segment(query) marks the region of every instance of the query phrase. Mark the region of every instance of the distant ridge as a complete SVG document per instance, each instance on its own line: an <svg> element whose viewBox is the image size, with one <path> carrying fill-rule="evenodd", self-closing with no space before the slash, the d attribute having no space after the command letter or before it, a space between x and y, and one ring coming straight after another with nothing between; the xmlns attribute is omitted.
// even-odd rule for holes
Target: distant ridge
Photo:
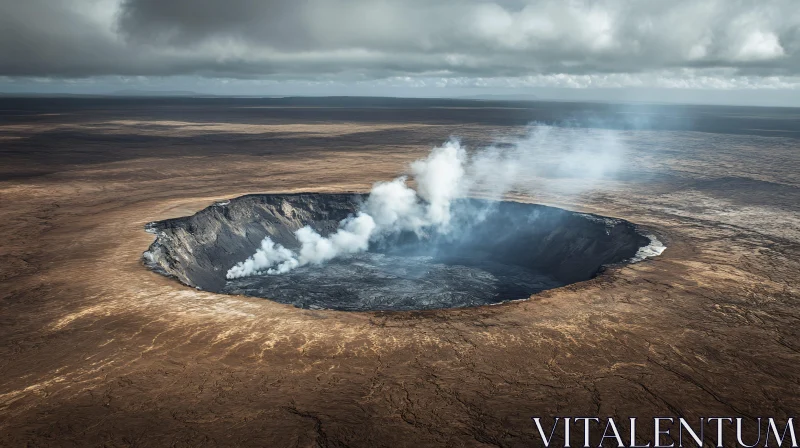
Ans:
<svg viewBox="0 0 800 448"><path fill-rule="evenodd" d="M198 93L193 91L175 90L148 90L127 89L123 90L117 90L107 95L116 96L143 96L147 97L160 96L167 96L171 97L180 96L200 96L204 97L217 96L215 95Z"/></svg>
<svg viewBox="0 0 800 448"><path fill-rule="evenodd" d="M541 99L535 95L529 94L481 94L483 95L460 96L455 98L462 99L488 100L507 101L537 101Z"/></svg>

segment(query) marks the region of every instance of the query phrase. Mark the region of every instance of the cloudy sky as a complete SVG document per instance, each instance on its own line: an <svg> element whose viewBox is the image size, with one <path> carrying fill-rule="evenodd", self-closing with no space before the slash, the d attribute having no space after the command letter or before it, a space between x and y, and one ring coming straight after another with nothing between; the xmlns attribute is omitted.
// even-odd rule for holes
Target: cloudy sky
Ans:
<svg viewBox="0 0 800 448"><path fill-rule="evenodd" d="M379 95L412 96L535 95L544 98L707 102L800 105L800 6L796 0L592 0L293 0L0 0L0 92L48 92L105 93L117 90L188 90L202 93L256 95Z"/></svg>

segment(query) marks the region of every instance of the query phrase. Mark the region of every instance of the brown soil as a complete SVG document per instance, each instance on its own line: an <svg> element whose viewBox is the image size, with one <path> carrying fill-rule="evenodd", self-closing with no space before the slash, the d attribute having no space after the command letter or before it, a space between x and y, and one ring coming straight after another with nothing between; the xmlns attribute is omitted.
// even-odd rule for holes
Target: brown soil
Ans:
<svg viewBox="0 0 800 448"><path fill-rule="evenodd" d="M511 198L623 218L648 227L662 237L669 249L657 259L608 271L592 280L538 294L529 300L488 307L421 312L365 313L302 310L267 300L199 292L144 268L140 256L154 238L142 230L147 222L191 214L217 200L256 192L367 191L374 181L389 179L452 133L470 142L521 129L484 124L444 122L419 125L398 113L397 123L339 122L316 125L320 120L292 123L227 124L209 119L195 127L179 120L154 123L84 112L79 115L33 116L0 123L3 180L0 191L0 446L483 446L532 447L539 438L531 416L769 416L786 419L800 409L800 310L800 232L797 140L678 131L627 131L622 134L633 152L627 178L605 182L589 195L565 196L546 189L535 195L512 193Z"/></svg>

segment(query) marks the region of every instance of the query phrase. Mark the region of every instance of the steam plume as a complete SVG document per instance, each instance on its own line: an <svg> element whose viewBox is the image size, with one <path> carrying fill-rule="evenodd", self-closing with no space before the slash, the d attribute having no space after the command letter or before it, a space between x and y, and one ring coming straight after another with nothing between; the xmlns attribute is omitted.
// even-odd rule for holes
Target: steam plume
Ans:
<svg viewBox="0 0 800 448"><path fill-rule="evenodd" d="M342 221L337 231L325 238L307 225L294 233L301 246L294 252L266 237L254 255L232 267L227 273L227 278L232 279L257 274L281 274L307 264L320 264L342 255L366 251L371 242L399 232L410 231L422 236L433 233L446 234L454 231L453 200L479 190L498 198L513 188L528 188L527 181L533 178L567 179L573 182L558 182L562 189L579 191L617 169L621 159L621 145L612 131L556 128L549 126L532 126L524 138L507 140L474 152L470 157L458 140L453 139L433 149L427 158L412 162L409 172L418 185L416 191L407 186L407 177L402 176L388 182L376 182L358 213ZM458 216L458 222L470 222L481 218L476 216Z"/></svg>

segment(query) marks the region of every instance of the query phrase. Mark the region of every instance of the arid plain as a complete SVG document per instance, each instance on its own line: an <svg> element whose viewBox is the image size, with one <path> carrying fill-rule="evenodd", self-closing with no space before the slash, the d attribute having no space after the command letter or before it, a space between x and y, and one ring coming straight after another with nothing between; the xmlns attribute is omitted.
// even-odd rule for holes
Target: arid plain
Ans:
<svg viewBox="0 0 800 448"><path fill-rule="evenodd" d="M800 410L800 177L800 110L779 109L415 100L371 100L77 99L0 99L0 393L0 446L412 446L535 447L539 437L531 416L684 416L792 417ZM154 237L143 230L147 222L192 214L218 200L256 192L365 192L376 181L390 179L453 134L472 148L499 137L522 133L527 122L559 122L572 119L574 124L613 127L627 149L623 170L580 194L561 194L550 179L530 179L533 189L511 193L508 198L623 218L656 233L669 247L660 257L636 264L610 268L595 279L538 294L528 300L487 307L417 312L343 312L300 309L266 300L201 292L145 269L140 258Z"/></svg>

